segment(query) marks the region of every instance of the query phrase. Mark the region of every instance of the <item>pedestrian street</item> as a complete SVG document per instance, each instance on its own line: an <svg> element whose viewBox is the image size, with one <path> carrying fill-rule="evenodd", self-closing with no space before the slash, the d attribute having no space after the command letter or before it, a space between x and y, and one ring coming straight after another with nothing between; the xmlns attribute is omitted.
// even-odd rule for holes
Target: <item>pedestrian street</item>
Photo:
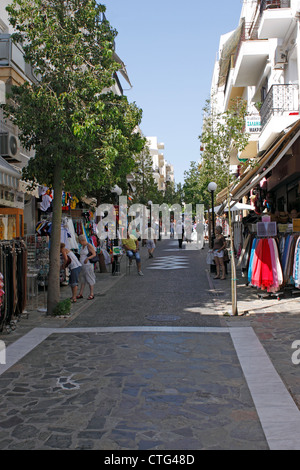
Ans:
<svg viewBox="0 0 300 470"><path fill-rule="evenodd" d="M135 271L123 276L103 295L98 294L92 302L82 302L80 312L58 327L44 322L42 326L36 327L7 347L7 364L0 366L0 382L2 397L2 406L0 412L0 449L48 449L80 449L153 451L158 450L244 450L299 449L300 435L300 414L296 405L252 327L241 324L228 326L221 313L215 310L216 303L211 292L204 252L182 249L181 254L164 251L175 246L174 241L161 241L152 259L148 260L145 251L142 258L144 277L139 277ZM179 262L174 263L174 269L163 269L169 263L163 259L174 260L178 256L185 259L187 267L178 270ZM162 269L148 269L154 266Z"/></svg>

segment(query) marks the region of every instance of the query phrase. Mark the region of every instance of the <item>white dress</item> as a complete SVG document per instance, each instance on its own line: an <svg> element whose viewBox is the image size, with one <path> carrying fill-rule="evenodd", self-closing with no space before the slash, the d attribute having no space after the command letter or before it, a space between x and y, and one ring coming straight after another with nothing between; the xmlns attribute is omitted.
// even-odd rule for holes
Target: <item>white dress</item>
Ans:
<svg viewBox="0 0 300 470"><path fill-rule="evenodd" d="M80 274L80 279L82 283L86 283L90 285L94 285L96 281L96 279L94 270L94 266L88 259L87 263L83 263L89 255L89 252L88 245L84 246L82 246L80 252L80 261L82 265L82 268Z"/></svg>

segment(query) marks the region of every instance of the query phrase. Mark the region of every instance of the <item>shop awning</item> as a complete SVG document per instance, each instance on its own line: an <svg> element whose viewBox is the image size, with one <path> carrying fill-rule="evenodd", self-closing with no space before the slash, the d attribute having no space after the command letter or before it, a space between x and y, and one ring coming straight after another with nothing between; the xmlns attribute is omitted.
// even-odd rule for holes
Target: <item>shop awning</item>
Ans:
<svg viewBox="0 0 300 470"><path fill-rule="evenodd" d="M244 211L249 210L253 210L253 208L251 205L242 203L234 202L232 202L232 204L230 207L230 211L233 212ZM221 205L214 207L214 211L215 213L224 212L228 212L228 205L223 204ZM209 209L209 212L211 212L211 209Z"/></svg>
<svg viewBox="0 0 300 470"><path fill-rule="evenodd" d="M256 166L244 174L241 181L233 188L231 190L231 196L232 200L239 201L244 196L264 178L280 161L300 136L300 119L294 125L286 129L271 147L261 157Z"/></svg>

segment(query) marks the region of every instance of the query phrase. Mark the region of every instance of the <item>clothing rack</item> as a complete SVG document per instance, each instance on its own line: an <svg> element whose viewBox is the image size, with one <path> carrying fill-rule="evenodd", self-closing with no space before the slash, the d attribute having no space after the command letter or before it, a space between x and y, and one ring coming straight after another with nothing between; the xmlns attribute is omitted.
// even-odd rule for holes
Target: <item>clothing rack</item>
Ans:
<svg viewBox="0 0 300 470"><path fill-rule="evenodd" d="M24 240L20 239L21 240L4 240L0 241L0 271L3 277L4 289L3 287L4 293L2 297L2 303L0 307L0 333L4 330L8 333L16 328L16 323L18 322L25 310L27 298L27 248Z"/></svg>
<svg viewBox="0 0 300 470"><path fill-rule="evenodd" d="M277 274L280 276L279 285L274 292L268 289L264 286L258 294L258 298L265 299L275 296L279 301L283 297L289 297L300 296L300 232L293 232L268 236L258 236L253 233L248 235L245 239L238 265L247 270L248 276L246 285L253 284L249 276L253 254L253 250L257 247L258 241L265 240L275 240L274 245L274 249L278 251L273 262L277 260L281 267L277 266L278 272ZM295 277L295 248L298 243L299 250L297 259L299 263L296 270L297 277ZM259 289L259 286L255 285L253 287ZM274 266L271 267L274 271Z"/></svg>

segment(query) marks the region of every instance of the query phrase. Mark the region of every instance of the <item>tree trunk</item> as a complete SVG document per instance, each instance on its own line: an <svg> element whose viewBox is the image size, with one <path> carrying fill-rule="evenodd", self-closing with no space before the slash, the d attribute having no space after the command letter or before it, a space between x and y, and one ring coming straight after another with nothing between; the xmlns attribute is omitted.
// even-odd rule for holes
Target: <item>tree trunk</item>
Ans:
<svg viewBox="0 0 300 470"><path fill-rule="evenodd" d="M58 162L55 167L54 174L54 183L53 188L54 192L52 221L50 243L50 259L49 272L48 285L47 308L47 315L52 315L54 309L60 300L60 254L61 232L62 208L62 191L63 187L62 180L62 165Z"/></svg>

